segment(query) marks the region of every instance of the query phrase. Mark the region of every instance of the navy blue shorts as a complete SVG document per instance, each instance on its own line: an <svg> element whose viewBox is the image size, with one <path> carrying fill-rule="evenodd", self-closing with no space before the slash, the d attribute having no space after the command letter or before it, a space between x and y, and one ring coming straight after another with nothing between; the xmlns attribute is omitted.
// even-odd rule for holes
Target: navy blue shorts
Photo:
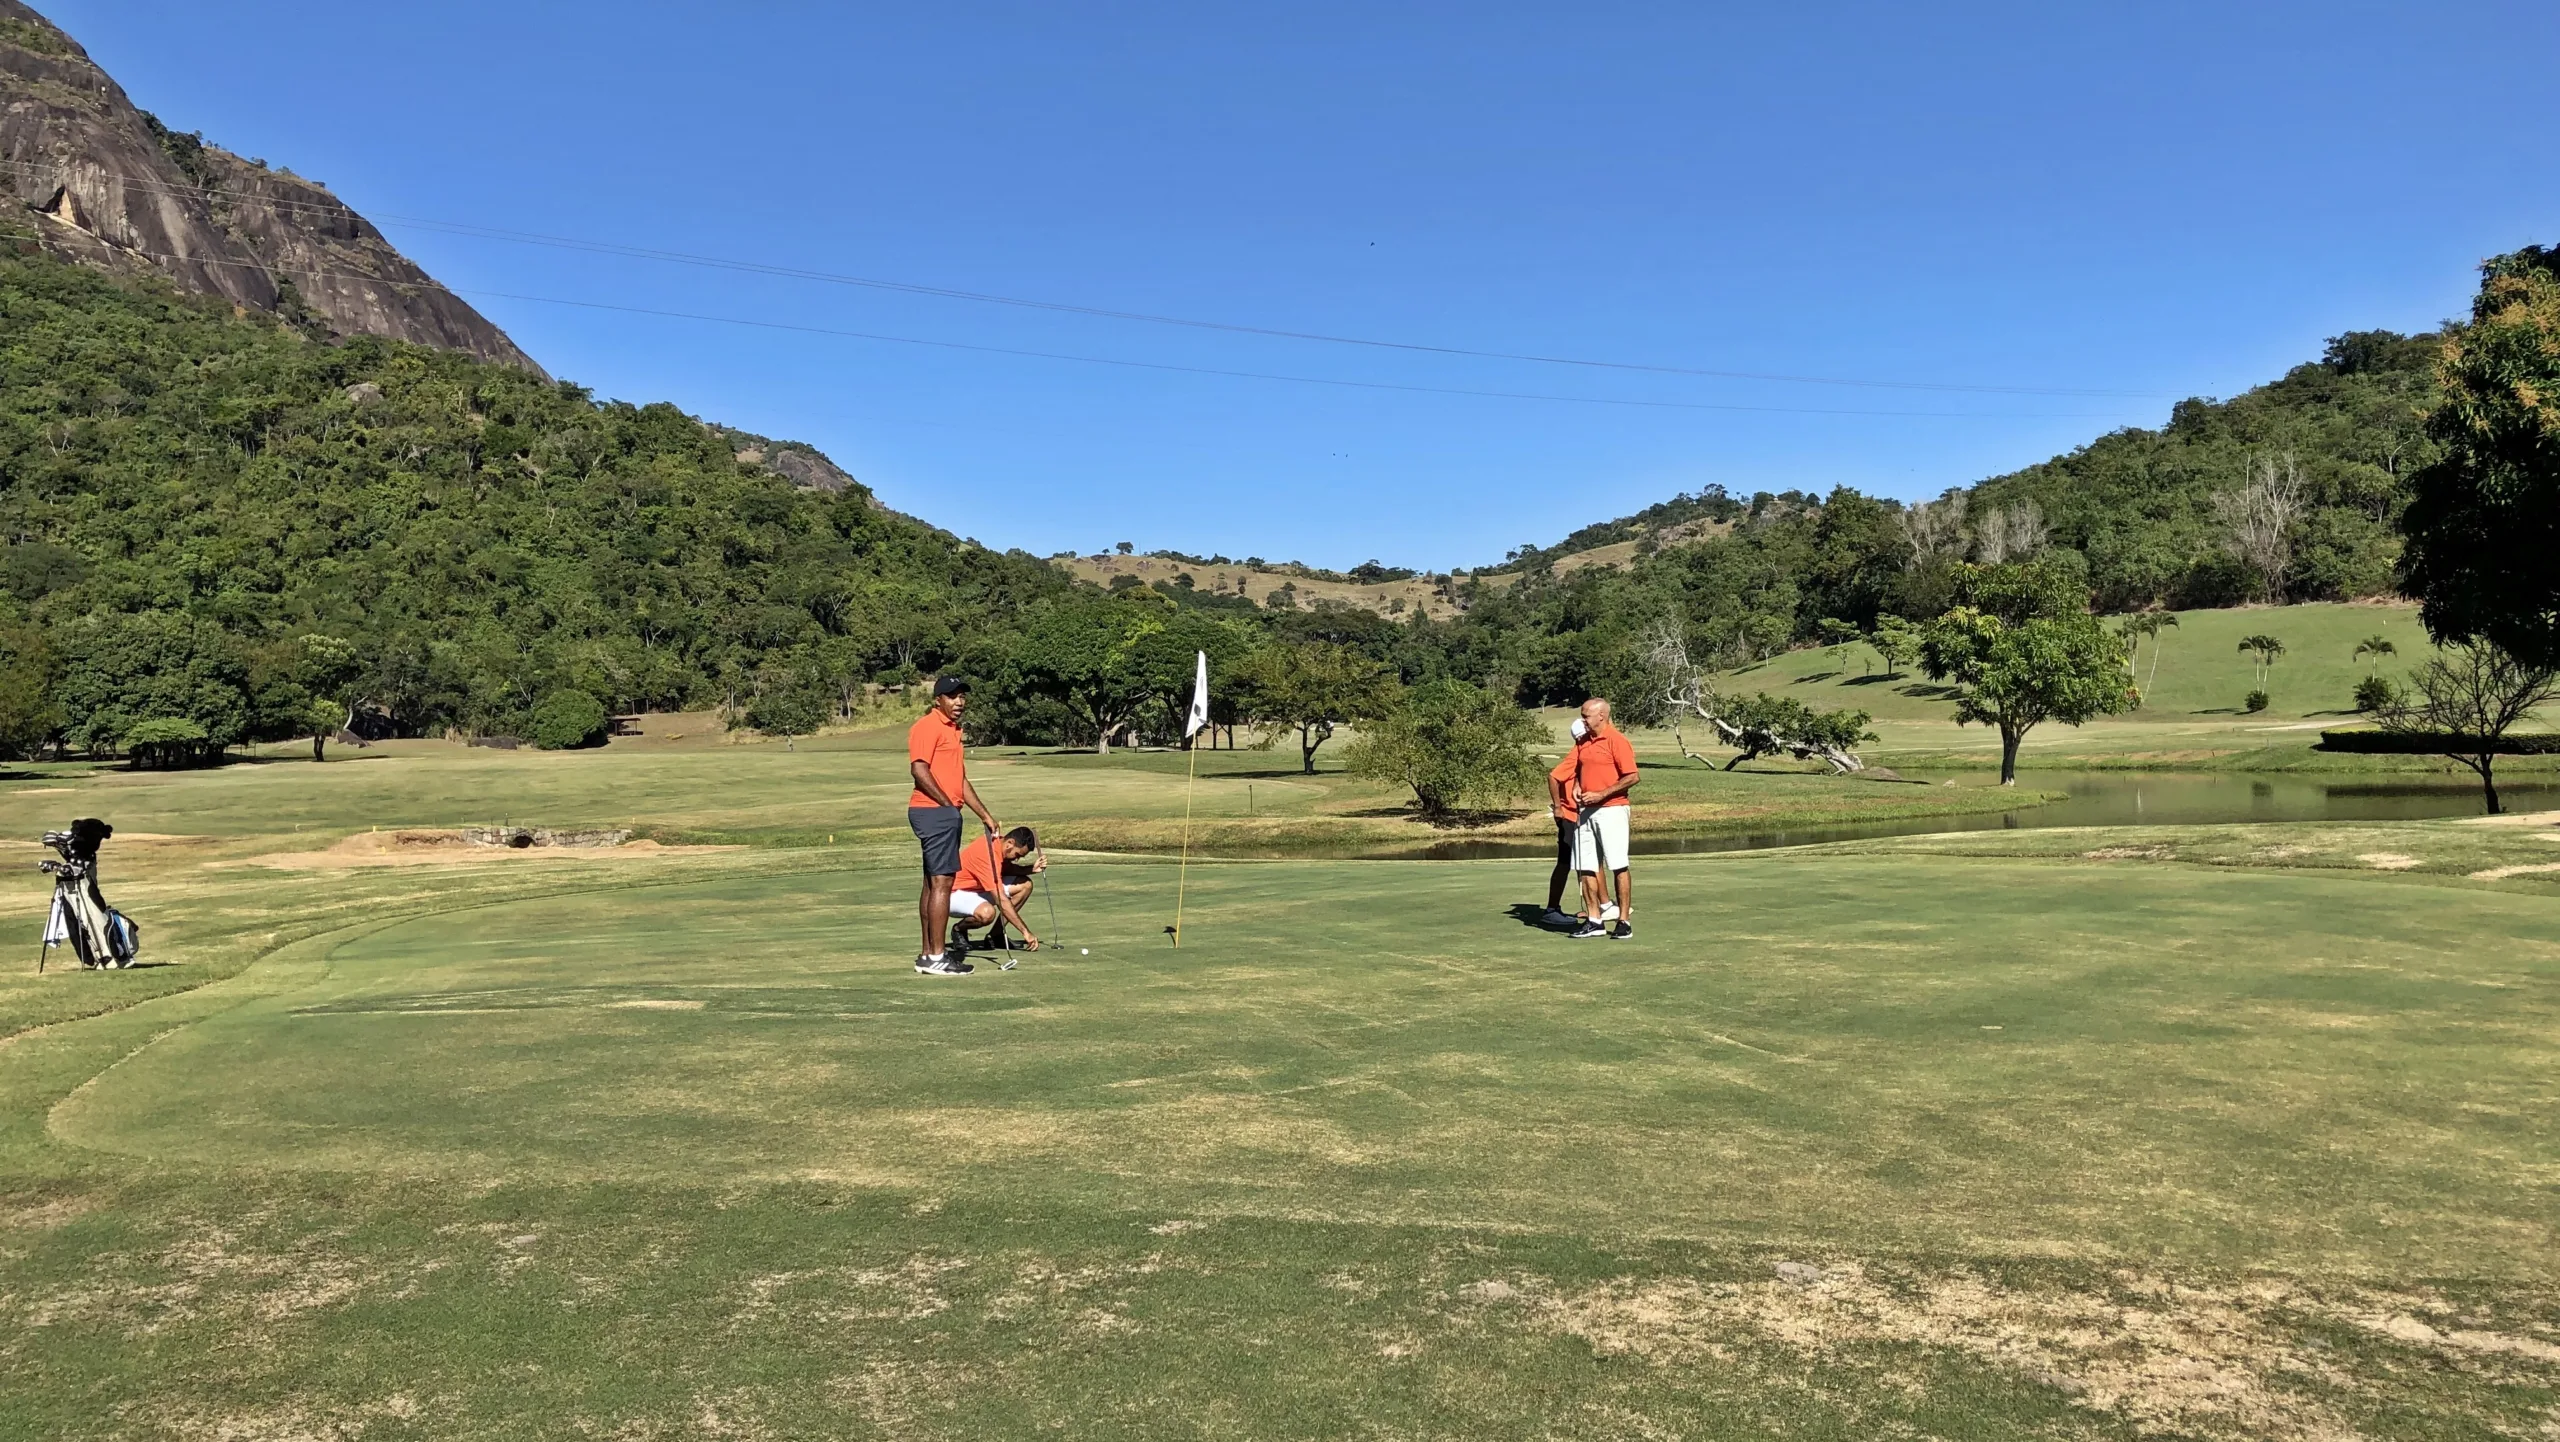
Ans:
<svg viewBox="0 0 2560 1442"><path fill-rule="evenodd" d="M921 843L924 874L928 876L951 876L957 874L963 826L961 808L953 807L911 807L909 813L910 825Z"/></svg>

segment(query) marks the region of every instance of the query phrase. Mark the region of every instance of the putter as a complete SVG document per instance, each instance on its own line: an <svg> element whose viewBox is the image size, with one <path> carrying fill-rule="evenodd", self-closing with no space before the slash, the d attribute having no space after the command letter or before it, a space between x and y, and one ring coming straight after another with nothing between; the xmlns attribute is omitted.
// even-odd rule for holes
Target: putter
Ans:
<svg viewBox="0 0 2560 1442"><path fill-rule="evenodd" d="M1041 890L1048 912L1051 917L1053 937L1059 937L1063 946L1062 936L1059 932L1053 890L1051 886L1042 886ZM1043 865L1042 875L1046 876L1050 874L1046 867L1047 860L1044 847L1039 851L1039 858Z"/></svg>

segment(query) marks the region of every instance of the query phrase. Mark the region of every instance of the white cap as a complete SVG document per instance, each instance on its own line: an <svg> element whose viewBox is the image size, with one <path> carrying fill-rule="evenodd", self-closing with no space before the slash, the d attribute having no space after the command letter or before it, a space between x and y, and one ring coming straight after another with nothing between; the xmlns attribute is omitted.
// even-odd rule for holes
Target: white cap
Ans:
<svg viewBox="0 0 2560 1442"><path fill-rule="evenodd" d="M1588 730L1586 723L1578 717L1571 722L1570 733L1574 740L1579 741L1587 738Z"/></svg>

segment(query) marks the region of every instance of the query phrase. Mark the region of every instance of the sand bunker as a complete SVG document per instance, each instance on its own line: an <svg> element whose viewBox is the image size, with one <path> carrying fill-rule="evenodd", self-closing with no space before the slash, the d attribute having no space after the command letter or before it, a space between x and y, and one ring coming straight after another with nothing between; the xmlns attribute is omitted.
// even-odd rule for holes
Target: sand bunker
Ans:
<svg viewBox="0 0 2560 1442"><path fill-rule="evenodd" d="M732 846L665 845L651 840L621 841L617 844L508 844L509 832L496 828L471 828L494 839L478 842L462 829L398 829L354 834L323 851L278 853L252 858L255 865L292 869L333 869L353 867L484 863L518 864L531 860L627 860L739 850ZM552 837L622 837L628 832L536 832L528 834Z"/></svg>

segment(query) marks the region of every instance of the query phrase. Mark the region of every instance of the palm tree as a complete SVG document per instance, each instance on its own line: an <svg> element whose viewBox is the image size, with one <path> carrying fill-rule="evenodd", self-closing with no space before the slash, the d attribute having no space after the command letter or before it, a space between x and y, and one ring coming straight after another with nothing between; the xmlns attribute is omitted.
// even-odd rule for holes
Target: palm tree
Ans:
<svg viewBox="0 0 2560 1442"><path fill-rule="evenodd" d="M2386 637L2375 635L2360 641L2354 650L2352 660L2361 662L2367 659L2396 656L2396 645ZM2368 675L2372 675L2372 668L2368 667Z"/></svg>
<svg viewBox="0 0 2560 1442"><path fill-rule="evenodd" d="M2139 680L2137 695L2147 697L2155 680L2161 644L2158 638L2162 629L2178 627L2179 621L2175 613L2163 611L2148 611L2130 614L2119 620L2118 631L2128 642L2128 680ZM2138 676L2141 644L2146 639L2151 640L2153 652L2149 678Z"/></svg>
<svg viewBox="0 0 2560 1442"><path fill-rule="evenodd" d="M2265 690L2269 671L2274 662L2285 653L2284 643L2269 635L2257 634L2243 638L2236 649L2242 654L2253 654L2257 659L2257 690Z"/></svg>

